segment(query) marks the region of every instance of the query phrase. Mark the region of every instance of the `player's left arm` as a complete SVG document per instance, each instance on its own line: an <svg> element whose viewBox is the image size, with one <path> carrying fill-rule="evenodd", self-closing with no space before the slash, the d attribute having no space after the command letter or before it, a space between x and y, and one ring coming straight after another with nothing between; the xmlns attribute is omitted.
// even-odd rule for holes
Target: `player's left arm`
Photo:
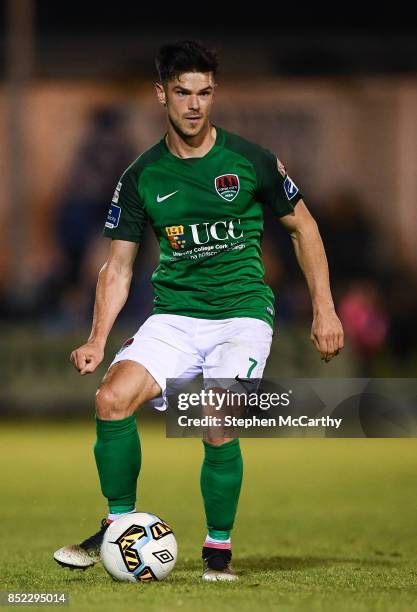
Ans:
<svg viewBox="0 0 417 612"><path fill-rule="evenodd" d="M335 311L330 288L328 264L323 244L317 224L301 198L292 212L280 217L280 221L290 234L297 259L306 279L313 307L313 319L311 331L311 339L320 354L322 359L328 362L342 350L344 343L344 335L342 325Z"/></svg>

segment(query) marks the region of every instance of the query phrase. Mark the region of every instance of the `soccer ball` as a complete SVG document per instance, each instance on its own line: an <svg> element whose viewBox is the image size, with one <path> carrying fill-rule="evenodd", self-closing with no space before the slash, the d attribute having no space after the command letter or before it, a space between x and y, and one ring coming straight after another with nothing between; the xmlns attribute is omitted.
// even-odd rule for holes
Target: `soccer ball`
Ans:
<svg viewBox="0 0 417 612"><path fill-rule="evenodd" d="M174 567L177 556L177 543L174 535L168 524L156 515L143 512L138 512L125 515L111 523L105 533L101 548L101 557L104 567L113 578L118 581L145 582L164 579Z"/></svg>

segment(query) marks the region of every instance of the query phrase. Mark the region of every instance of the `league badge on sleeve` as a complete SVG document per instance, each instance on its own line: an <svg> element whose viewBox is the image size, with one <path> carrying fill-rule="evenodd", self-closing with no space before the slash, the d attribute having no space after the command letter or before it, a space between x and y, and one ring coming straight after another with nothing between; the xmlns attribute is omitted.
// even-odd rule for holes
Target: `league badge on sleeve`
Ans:
<svg viewBox="0 0 417 612"><path fill-rule="evenodd" d="M286 195L288 200L291 200L299 191L298 187L295 184L289 176L287 175L285 179L283 184Z"/></svg>
<svg viewBox="0 0 417 612"><path fill-rule="evenodd" d="M121 207L117 206L113 202L110 207L105 225L106 228L113 229L117 227L118 226L121 214Z"/></svg>

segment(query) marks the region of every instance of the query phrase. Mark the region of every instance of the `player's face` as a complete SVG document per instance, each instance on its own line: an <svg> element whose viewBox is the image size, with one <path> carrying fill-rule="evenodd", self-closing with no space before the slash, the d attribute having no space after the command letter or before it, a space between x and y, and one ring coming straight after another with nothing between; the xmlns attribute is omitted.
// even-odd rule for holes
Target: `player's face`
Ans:
<svg viewBox="0 0 417 612"><path fill-rule="evenodd" d="M157 84L157 90L159 101L166 106L168 119L178 133L185 137L189 137L198 136L203 130L207 128L210 113L214 98L215 83L212 73L191 72L182 74L177 78L173 79L164 84L164 86Z"/></svg>

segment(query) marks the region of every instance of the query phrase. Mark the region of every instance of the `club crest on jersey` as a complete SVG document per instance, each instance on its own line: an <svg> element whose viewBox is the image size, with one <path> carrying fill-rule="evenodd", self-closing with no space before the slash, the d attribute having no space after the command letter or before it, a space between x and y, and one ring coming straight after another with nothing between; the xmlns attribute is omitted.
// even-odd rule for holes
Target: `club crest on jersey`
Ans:
<svg viewBox="0 0 417 612"><path fill-rule="evenodd" d="M217 192L221 197L227 201L231 201L235 199L238 194L240 190L240 186L239 177L235 174L225 174L215 178L215 187Z"/></svg>
<svg viewBox="0 0 417 612"><path fill-rule="evenodd" d="M177 250L185 247L186 242L184 234L184 228L183 224L178 226L170 226L165 228L166 233L169 241L172 248Z"/></svg>

